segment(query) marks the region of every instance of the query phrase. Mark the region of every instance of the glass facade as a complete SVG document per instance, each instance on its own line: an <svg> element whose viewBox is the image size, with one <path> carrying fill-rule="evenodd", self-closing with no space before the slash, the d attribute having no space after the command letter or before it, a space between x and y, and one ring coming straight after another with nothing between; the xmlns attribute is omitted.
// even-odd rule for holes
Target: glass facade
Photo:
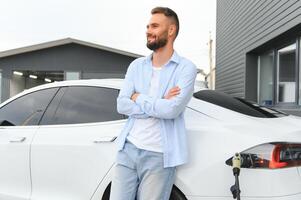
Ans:
<svg viewBox="0 0 301 200"><path fill-rule="evenodd" d="M273 53L272 51L261 55L258 58L258 78L259 82L258 87L259 88L258 95L258 100L259 104L268 106L273 104L273 76L274 72L273 67L273 62L274 58Z"/></svg>
<svg viewBox="0 0 301 200"><path fill-rule="evenodd" d="M0 70L0 104L2 101L2 73Z"/></svg>
<svg viewBox="0 0 301 200"><path fill-rule="evenodd" d="M301 55L298 56L298 49L300 49L300 42L296 41L298 42L288 44L277 49L272 50L258 55L258 85L257 98L260 105L272 106L277 105L284 105L284 104L296 106L301 104L301 81L300 83L301 72L299 64Z"/></svg>
<svg viewBox="0 0 301 200"><path fill-rule="evenodd" d="M277 53L277 102L280 103L295 103L296 95L296 43L290 45L278 50Z"/></svg>
<svg viewBox="0 0 301 200"><path fill-rule="evenodd" d="M298 61L297 66L298 64L298 70L296 71L299 71L299 75L298 78L299 76L298 82L299 80L298 95L298 105L301 105L301 66L300 68L301 62L300 60L301 56L301 52L299 48L299 51L297 51L299 55L298 57ZM299 44L296 46L300 46L301 42L301 39L298 39L300 40L296 43Z"/></svg>

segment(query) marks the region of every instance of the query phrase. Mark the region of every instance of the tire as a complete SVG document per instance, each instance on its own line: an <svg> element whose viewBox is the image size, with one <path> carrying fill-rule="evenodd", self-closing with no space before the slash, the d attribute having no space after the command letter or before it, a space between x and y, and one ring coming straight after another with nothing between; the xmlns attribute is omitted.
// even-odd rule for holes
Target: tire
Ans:
<svg viewBox="0 0 301 200"><path fill-rule="evenodd" d="M187 200L187 199L183 193L174 185L172 189L171 194L169 200Z"/></svg>
<svg viewBox="0 0 301 200"><path fill-rule="evenodd" d="M172 189L171 194L169 200L187 200L187 199L183 193L174 185ZM102 200L109 200L110 195L111 183L110 183L106 189L102 198Z"/></svg>

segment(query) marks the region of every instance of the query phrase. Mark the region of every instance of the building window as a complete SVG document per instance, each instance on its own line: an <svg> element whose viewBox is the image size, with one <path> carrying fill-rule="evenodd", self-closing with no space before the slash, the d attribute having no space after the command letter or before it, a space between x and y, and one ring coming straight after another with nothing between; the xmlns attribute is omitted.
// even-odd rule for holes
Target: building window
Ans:
<svg viewBox="0 0 301 200"><path fill-rule="evenodd" d="M0 102L2 102L2 73L0 70Z"/></svg>
<svg viewBox="0 0 301 200"><path fill-rule="evenodd" d="M74 72L68 71L66 72L65 73L65 80L79 80L80 78L80 72Z"/></svg>
<svg viewBox="0 0 301 200"><path fill-rule="evenodd" d="M298 49L300 48L299 41L295 40L296 42L279 48L275 48L265 53L259 54L257 62L258 69L257 100L260 105L272 106L276 105L285 107L285 105L292 106L301 105L301 84L300 79L301 75L301 71L299 66L301 54L298 57Z"/></svg>
<svg viewBox="0 0 301 200"><path fill-rule="evenodd" d="M277 53L277 103L295 103L296 99L296 43L290 45L278 50Z"/></svg>
<svg viewBox="0 0 301 200"><path fill-rule="evenodd" d="M258 59L258 90L258 100L259 104L264 105L270 106L274 103L273 100L273 88L274 83L273 78L274 71L273 64L274 57L273 55L273 51L270 51L259 56Z"/></svg>
<svg viewBox="0 0 301 200"><path fill-rule="evenodd" d="M297 42L297 47L298 51L297 51L299 55L298 58L297 68L298 70L296 71L299 71L299 75L297 81L298 82L299 82L298 88L297 92L298 90L298 98L297 96L298 100L298 104L300 107L301 103L301 59L300 61L301 57L301 46L300 48L301 44L300 46L301 42L301 38L299 38Z"/></svg>

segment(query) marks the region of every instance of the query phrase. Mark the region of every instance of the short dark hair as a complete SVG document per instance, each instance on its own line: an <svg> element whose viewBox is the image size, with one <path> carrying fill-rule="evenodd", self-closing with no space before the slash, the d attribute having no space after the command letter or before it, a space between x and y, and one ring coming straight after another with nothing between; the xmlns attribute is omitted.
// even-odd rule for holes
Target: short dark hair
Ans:
<svg viewBox="0 0 301 200"><path fill-rule="evenodd" d="M156 7L152 9L151 12L152 16L154 14L159 14L157 13L163 14L167 17L173 20L176 26L176 36L178 35L179 31L179 20L177 14L171 9L167 7Z"/></svg>

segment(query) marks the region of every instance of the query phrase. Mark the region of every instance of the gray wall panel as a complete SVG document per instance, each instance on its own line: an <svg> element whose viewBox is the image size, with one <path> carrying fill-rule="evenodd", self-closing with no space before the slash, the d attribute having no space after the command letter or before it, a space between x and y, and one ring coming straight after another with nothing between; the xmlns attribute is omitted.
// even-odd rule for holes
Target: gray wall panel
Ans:
<svg viewBox="0 0 301 200"><path fill-rule="evenodd" d="M246 82L246 54L292 28L300 24L301 20L301 3L297 0L235 0L217 0L217 12L216 45L216 89L233 95L237 95L241 97L249 97L254 98L254 90L252 90L252 94L248 95L245 94ZM248 79L248 84L252 84L257 80ZM254 77L254 70L249 70L248 73L251 73Z"/></svg>
<svg viewBox="0 0 301 200"><path fill-rule="evenodd" d="M95 48L74 43L62 45L24 53L14 55L6 57L0 58L0 68L2 72L3 79L2 80L3 87L2 91L2 101L8 99L11 90L13 94L21 89L13 85L10 86L10 81L14 70L37 71L79 71L85 76L82 78L87 78L89 74L95 73L95 78L123 78L130 63L136 58ZM95 72L97 72L97 77Z"/></svg>
<svg viewBox="0 0 301 200"><path fill-rule="evenodd" d="M296 5L297 2L290 2L290 1L285 4L279 2L280 9L276 10L278 12L273 12L277 9L274 5L273 9L267 10L262 10L263 14L261 15L257 14L258 16L247 22L247 27L241 27L241 29L234 30L238 33L231 32L233 33L228 35L232 36L228 40L224 40L229 44L225 47L220 49L221 53L227 52L231 57L237 53L237 46L246 46L246 47L255 42L266 35L267 35L276 30L285 23L281 21L287 21L291 19L297 17L293 15L300 14L291 11L296 8L292 5ZM275 20L275 18L278 19L280 20ZM282 17L286 17L285 19ZM257 17L260 16L261 18ZM226 51L229 50L231 51Z"/></svg>
<svg viewBox="0 0 301 200"><path fill-rule="evenodd" d="M116 72L120 72L125 73L127 68L131 61L135 59L127 56L119 55L115 53L84 46L77 44L69 44L40 50L7 57L0 59L0 68L7 67L15 69L50 70L70 70L93 71Z"/></svg>

